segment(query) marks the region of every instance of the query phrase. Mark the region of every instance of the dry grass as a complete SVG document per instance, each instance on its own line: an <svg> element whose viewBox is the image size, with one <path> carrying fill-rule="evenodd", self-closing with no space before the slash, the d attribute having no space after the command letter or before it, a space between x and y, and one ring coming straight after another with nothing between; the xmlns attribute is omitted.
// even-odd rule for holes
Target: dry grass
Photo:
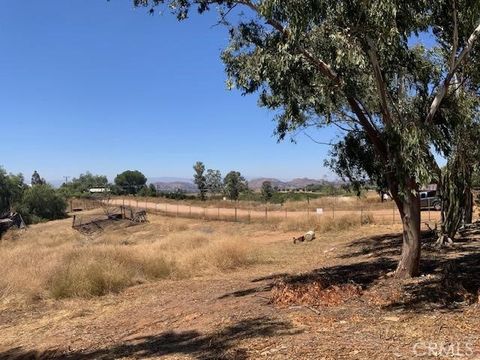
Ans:
<svg viewBox="0 0 480 360"><path fill-rule="evenodd" d="M217 231L190 230L185 219L174 220L151 216L152 223L129 227L119 225L116 229L112 226L94 238L88 238L71 229L69 220L65 220L32 226L28 231L16 234L0 244L0 300L27 302L41 298L90 297L118 291L132 285L158 279L192 278L221 270L233 270L260 262L261 258L252 246L242 239L241 234L231 235Z"/></svg>
<svg viewBox="0 0 480 360"><path fill-rule="evenodd" d="M120 291L135 284L162 279L182 279L208 275L272 261L272 249L257 248L251 241L252 233L269 229L281 232L315 230L318 234L353 229L363 224L373 223L373 215L365 213L362 218L345 216L333 218L312 216L307 218L270 219L268 226L255 224L226 224L150 215L150 223L133 226L126 222L113 223L106 226L104 231L91 236L85 236L70 228L70 219L32 226L27 232L11 232L0 245L0 300L6 301L29 302L36 299L97 296ZM87 213L91 216L95 216L92 211Z"/></svg>
<svg viewBox="0 0 480 360"><path fill-rule="evenodd" d="M380 198L376 192L369 192L359 197L353 195L349 196L324 196L310 199L309 201L303 201L287 200L283 205L279 204L268 204L258 201L250 201L246 200L236 201L213 200L207 199L206 201L196 200L177 200L154 197L141 197L129 199L133 205L138 203L141 208L146 202L159 204L180 205L205 207L213 209L221 208L224 209L246 209L262 211L267 207L269 211L304 211L308 208L312 210L316 208L323 208L329 211L333 209L340 210L358 210L362 208L366 211L386 209L391 209L394 204L390 201L386 201L382 203Z"/></svg>
<svg viewBox="0 0 480 360"><path fill-rule="evenodd" d="M316 233L325 233L335 231L340 231L358 227L362 225L373 224L374 222L374 216L370 213L363 213L362 218L355 216L342 216L334 218L332 217L321 217L317 216L303 217L296 217L285 219L271 219L270 224L276 229L282 231L300 231L315 230Z"/></svg>

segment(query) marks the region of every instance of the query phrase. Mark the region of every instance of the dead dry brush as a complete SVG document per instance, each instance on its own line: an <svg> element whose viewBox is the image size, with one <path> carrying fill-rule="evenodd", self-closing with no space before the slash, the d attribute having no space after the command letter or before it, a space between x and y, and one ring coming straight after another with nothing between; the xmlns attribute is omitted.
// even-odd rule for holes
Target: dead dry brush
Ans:
<svg viewBox="0 0 480 360"><path fill-rule="evenodd" d="M160 279L171 279L190 278L220 271L230 271L263 261L253 246L242 239L241 235L235 235L218 232L206 233L200 230L189 229L189 224L182 219L175 221L171 219L157 217L150 223L129 227L121 226L116 229L112 227L94 237L87 237L71 228L69 220L63 220L35 226L15 239L8 239L0 244L0 300L7 302L29 303L33 300L48 298L85 297L97 296L120 291L132 285Z"/></svg>

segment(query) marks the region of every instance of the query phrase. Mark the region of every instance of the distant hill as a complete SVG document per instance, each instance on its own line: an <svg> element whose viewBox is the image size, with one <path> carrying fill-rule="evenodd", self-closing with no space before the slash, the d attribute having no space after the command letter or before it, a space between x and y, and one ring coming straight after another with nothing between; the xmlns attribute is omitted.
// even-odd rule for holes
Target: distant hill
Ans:
<svg viewBox="0 0 480 360"><path fill-rule="evenodd" d="M278 187L280 189L301 189L309 185L329 184L337 186L338 182L306 178L298 178L288 181L284 181L274 178L268 178L255 178L248 181L249 188L253 190L260 190L264 181L270 181L274 187ZM194 193L198 192L197 186L189 179L181 178L168 178L153 178L149 179L149 182L155 184L159 191L174 191L179 189L188 193Z"/></svg>
<svg viewBox="0 0 480 360"><path fill-rule="evenodd" d="M323 184L328 183L328 182L324 180L320 180L305 178L296 178L288 182L288 185L294 188L303 188L307 186L308 185L319 185Z"/></svg>
<svg viewBox="0 0 480 360"><path fill-rule="evenodd" d="M155 182L153 183L156 187L158 191L164 191L169 192L177 190L181 190L187 193L194 193L198 192L198 187L191 182L181 181L172 181L170 182Z"/></svg>
<svg viewBox="0 0 480 360"><path fill-rule="evenodd" d="M306 187L308 185L328 184L329 182L324 180L320 180L307 178L296 178L292 180L288 181L283 181L273 178L256 178L249 181L249 188L253 190L257 190L261 189L261 187L264 181L270 181L275 188L275 186L281 189L298 189Z"/></svg>
<svg viewBox="0 0 480 360"><path fill-rule="evenodd" d="M263 182L268 181L270 181L274 187L282 188L286 188L288 183L274 178L256 178L248 181L248 185L250 189L254 190L258 190L261 189Z"/></svg>

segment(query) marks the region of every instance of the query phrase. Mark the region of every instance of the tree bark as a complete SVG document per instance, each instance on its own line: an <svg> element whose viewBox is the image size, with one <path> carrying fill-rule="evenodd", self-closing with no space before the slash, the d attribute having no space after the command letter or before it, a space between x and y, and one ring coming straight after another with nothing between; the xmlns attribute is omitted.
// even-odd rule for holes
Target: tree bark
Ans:
<svg viewBox="0 0 480 360"><path fill-rule="evenodd" d="M395 277L400 278L407 278L417 276L419 275L420 255L421 249L420 222L421 224L420 204L420 200L417 188L413 189L410 189L402 198L396 201L402 221L403 229L403 240L401 256L395 273Z"/></svg>
<svg viewBox="0 0 480 360"><path fill-rule="evenodd" d="M471 224L473 221L473 195L470 186L467 186L466 193L466 202L465 206L464 223L467 224Z"/></svg>

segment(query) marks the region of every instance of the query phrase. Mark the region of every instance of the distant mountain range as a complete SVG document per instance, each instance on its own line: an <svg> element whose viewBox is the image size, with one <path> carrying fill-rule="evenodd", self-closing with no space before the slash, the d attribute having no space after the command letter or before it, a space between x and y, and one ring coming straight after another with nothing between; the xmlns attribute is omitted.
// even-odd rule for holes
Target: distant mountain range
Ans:
<svg viewBox="0 0 480 360"><path fill-rule="evenodd" d="M253 190L260 190L264 181L270 181L274 187L278 187L280 189L300 189L306 187L307 185L332 184L338 184L335 182L306 178L298 178L288 181L284 181L274 178L255 178L248 181L249 188ZM159 191L174 191L179 189L188 193L194 193L198 191L197 187L191 180L182 178L151 178L148 182L155 184Z"/></svg>
<svg viewBox="0 0 480 360"><path fill-rule="evenodd" d="M280 189L300 189L310 185L327 184L338 185L339 181L333 181L304 178L296 178L289 181L281 180L274 178L263 178L255 178L248 180L249 188L253 190L260 190L264 181L270 181L274 187L278 187ZM153 177L148 179L148 183L152 183L156 185L157 189L161 191L171 192L179 189L188 193L194 193L198 191L197 187L193 182L193 181L187 178L173 177ZM52 180L48 182L55 187L59 187L65 180Z"/></svg>
<svg viewBox="0 0 480 360"><path fill-rule="evenodd" d="M158 192L159 191L172 192L178 190L180 190L189 193L194 193L198 192L197 186L191 182L182 181L178 181L164 182L158 181L153 183L156 187Z"/></svg>
<svg viewBox="0 0 480 360"><path fill-rule="evenodd" d="M308 185L315 185L330 184L333 183L325 180L321 180L306 178L296 178L292 180L288 181L282 181L275 178L257 178L249 181L248 182L250 189L257 190L261 189L263 182L267 181L271 182L272 186L277 187L280 189L300 189L305 187Z"/></svg>

